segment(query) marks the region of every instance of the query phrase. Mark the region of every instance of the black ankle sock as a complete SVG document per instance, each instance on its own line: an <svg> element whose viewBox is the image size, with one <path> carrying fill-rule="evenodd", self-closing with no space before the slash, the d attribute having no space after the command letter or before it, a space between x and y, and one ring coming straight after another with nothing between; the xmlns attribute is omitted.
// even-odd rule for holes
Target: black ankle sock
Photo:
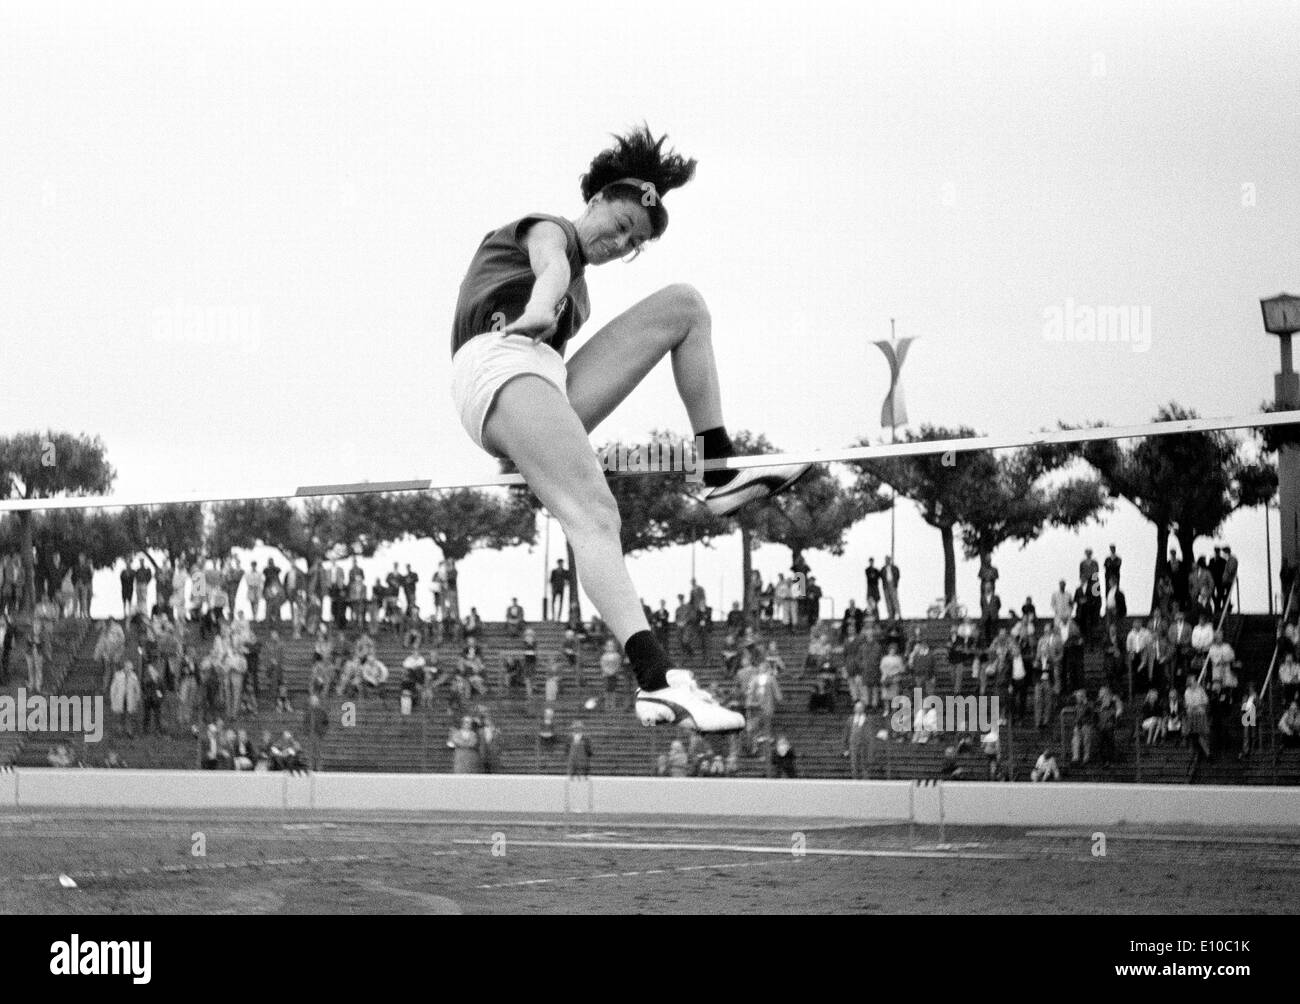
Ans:
<svg viewBox="0 0 1300 1004"><path fill-rule="evenodd" d="M666 671L674 666L666 651L650 630L642 630L630 636L624 646L624 650L630 662L640 688L644 690L657 690L667 686Z"/></svg>
<svg viewBox="0 0 1300 1004"><path fill-rule="evenodd" d="M700 460L731 457L735 455L734 448L724 426L720 426L697 433L702 439L703 456ZM704 471L703 481L707 487L717 487L725 484L735 476L736 472L729 470Z"/></svg>

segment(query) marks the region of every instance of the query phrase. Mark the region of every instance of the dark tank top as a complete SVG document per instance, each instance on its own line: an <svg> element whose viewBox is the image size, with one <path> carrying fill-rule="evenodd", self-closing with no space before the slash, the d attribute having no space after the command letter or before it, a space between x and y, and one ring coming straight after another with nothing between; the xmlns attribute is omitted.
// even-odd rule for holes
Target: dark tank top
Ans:
<svg viewBox="0 0 1300 1004"><path fill-rule="evenodd" d="M582 255L573 223L562 217L539 213L525 216L488 233L479 246L461 283L454 317L451 344L452 354L475 336L502 328L521 316L531 296L536 277L532 269L525 241L529 227L541 219L560 225L566 236L565 252L571 271L570 285L562 300L555 333L545 341L562 356L567 342L590 316L590 305L584 275L586 263Z"/></svg>

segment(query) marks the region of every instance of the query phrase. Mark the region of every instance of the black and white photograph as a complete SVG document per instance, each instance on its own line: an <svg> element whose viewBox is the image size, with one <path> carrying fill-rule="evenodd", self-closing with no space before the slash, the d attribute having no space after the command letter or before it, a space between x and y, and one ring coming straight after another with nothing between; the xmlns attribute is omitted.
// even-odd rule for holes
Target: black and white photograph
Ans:
<svg viewBox="0 0 1300 1004"><path fill-rule="evenodd" d="M1300 327L1300 9L1287 2L660 3L69 2L0 4L0 914L43 918L21 964L38 975L94 975L170 987L187 930L225 941L244 917L289 917L306 945L323 915L385 945L385 918L416 915L741 917L895 915L1007 925L936 928L932 937L988 967L1004 941L1069 940L1083 981L1154 975L1216 981L1280 970L1286 950L1240 923L1295 911L1300 895L1300 391L1292 343ZM910 926L873 951L913 950L923 936Z"/></svg>

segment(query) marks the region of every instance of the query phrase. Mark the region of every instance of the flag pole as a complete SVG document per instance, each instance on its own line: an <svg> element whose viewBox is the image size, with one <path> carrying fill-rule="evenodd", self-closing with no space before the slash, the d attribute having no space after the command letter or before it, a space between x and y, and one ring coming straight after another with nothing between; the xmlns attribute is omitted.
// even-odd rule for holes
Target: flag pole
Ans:
<svg viewBox="0 0 1300 1004"><path fill-rule="evenodd" d="M895 487L891 484L891 504L890 508L891 520L890 551L890 560L891 566L895 564L895 509L897 492ZM896 427L894 410L895 406L895 396L897 381L895 381L890 392L890 421L891 445L896 445ZM891 317L891 342L895 340L895 319Z"/></svg>

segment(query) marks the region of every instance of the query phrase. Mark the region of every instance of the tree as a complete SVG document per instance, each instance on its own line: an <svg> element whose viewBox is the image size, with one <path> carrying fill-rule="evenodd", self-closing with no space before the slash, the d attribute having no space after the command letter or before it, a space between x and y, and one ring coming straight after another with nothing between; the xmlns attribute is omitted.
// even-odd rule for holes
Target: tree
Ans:
<svg viewBox="0 0 1300 1004"><path fill-rule="evenodd" d="M466 488L434 492L404 493L390 497L390 524L394 540L407 536L432 539L446 558L459 562L477 548L499 549L535 543L537 535L535 507L522 492L499 493Z"/></svg>
<svg viewBox="0 0 1300 1004"><path fill-rule="evenodd" d="M1167 567L1166 554L1171 533L1178 542L1184 562L1190 566L1194 561L1193 544L1200 536L1212 536L1236 509L1264 504L1276 492L1277 473L1268 462L1251 458L1242 451L1242 443L1226 431L1147 437L1123 446L1118 440L1098 440L1076 445L1082 457L1097 470L1107 491L1114 497L1123 497L1157 528L1156 581ZM1154 422L1165 422L1196 418L1197 414L1173 402L1160 408ZM1155 603L1155 582L1151 600Z"/></svg>
<svg viewBox="0 0 1300 1004"><path fill-rule="evenodd" d="M48 430L44 433L30 432L0 438L0 499L29 499L105 494L109 491L117 475L105 458L105 447L99 438ZM21 509L18 513L20 554L24 570L24 592L20 600L20 608L27 611L35 604L32 511Z"/></svg>
<svg viewBox="0 0 1300 1004"><path fill-rule="evenodd" d="M142 552L158 571L160 564L153 556L152 551L161 551L172 565L181 562L185 556L198 554L202 549L204 541L204 517L202 507L198 502L155 506L133 506L125 508L118 516L122 535L129 545L124 556Z"/></svg>
<svg viewBox="0 0 1300 1004"><path fill-rule="evenodd" d="M939 530L944 554L944 601L950 604L956 600L956 573L955 534L967 501L979 491L981 480L990 477L993 469L992 457L986 451L957 454L912 455L852 462L858 469L854 490L866 497L878 496L882 482L916 504L924 521ZM912 443L975 437L977 433L968 427L948 428L926 424L916 434L909 430L903 442ZM861 440L858 445L872 445L866 440Z"/></svg>

